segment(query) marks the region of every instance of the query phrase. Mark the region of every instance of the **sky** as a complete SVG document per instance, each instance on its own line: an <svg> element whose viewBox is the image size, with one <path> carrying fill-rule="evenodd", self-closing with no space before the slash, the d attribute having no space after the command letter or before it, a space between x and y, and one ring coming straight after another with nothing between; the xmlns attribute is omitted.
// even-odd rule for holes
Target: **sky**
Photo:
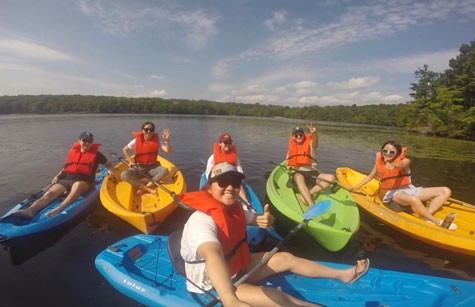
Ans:
<svg viewBox="0 0 475 307"><path fill-rule="evenodd" d="M392 0L234 0L182 0L0 0L0 95L78 94L129 97L153 97L296 106L311 106L390 104L404 103L410 100L410 83L417 82L413 73L427 63L431 71L444 72L450 60L458 55L460 46L475 40L475 0L444 0L422 1Z"/></svg>

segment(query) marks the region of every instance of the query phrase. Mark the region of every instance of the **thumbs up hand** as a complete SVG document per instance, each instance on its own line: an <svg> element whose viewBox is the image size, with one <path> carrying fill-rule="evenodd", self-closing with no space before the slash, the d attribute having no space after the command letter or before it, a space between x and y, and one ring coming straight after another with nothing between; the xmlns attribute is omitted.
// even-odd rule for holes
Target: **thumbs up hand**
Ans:
<svg viewBox="0 0 475 307"><path fill-rule="evenodd" d="M270 212L270 208L268 204L267 203L264 207L264 213L256 217L256 223L258 227L263 228L271 227L275 219L273 215Z"/></svg>

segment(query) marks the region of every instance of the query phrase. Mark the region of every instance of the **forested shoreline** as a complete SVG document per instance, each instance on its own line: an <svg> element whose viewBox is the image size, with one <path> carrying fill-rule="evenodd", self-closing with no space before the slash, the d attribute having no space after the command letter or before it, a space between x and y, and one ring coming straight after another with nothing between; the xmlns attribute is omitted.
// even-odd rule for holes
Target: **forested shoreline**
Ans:
<svg viewBox="0 0 475 307"><path fill-rule="evenodd" d="M276 105L250 104L201 100L150 98L136 98L82 95L34 95L0 96L0 114L50 114L73 113L135 113L218 115L250 116L261 117L280 117L313 121L329 121L405 128L409 131L421 132L436 136L471 140L475 140L475 40L468 45L464 44L459 48L460 54L449 61L449 68L442 73L431 72L427 64L415 71L416 82L410 84L411 96L413 100L403 104L392 104L339 106L316 106L294 107Z"/></svg>

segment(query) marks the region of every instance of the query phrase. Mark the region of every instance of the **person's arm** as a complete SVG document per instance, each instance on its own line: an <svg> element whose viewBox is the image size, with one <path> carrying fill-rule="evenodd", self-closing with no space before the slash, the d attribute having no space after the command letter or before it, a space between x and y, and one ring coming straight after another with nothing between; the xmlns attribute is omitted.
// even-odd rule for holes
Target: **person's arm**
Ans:
<svg viewBox="0 0 475 307"><path fill-rule="evenodd" d="M239 305L246 306L242 301L241 303L235 293L235 289L231 280L231 275L223 254L222 249L220 244L215 242L205 242L198 247L197 251L200 256L205 259L206 269L212 284L224 306L234 306Z"/></svg>
<svg viewBox="0 0 475 307"><path fill-rule="evenodd" d="M400 162L391 162L393 163L387 162L385 159L386 164L386 168L390 170L395 168L398 169L404 169L408 168L411 162L411 160L407 158L403 158Z"/></svg>
<svg viewBox="0 0 475 307"><path fill-rule="evenodd" d="M171 132L170 134L169 129L165 128L162 132L163 143L164 143L161 147L162 150L167 153L171 153L173 149L170 143L170 138Z"/></svg>
<svg viewBox="0 0 475 307"><path fill-rule="evenodd" d="M252 221L251 220L251 224L257 226L261 228L267 228L273 225L275 218L270 212L270 209L269 204L265 204L264 207L264 213L262 214L254 213L254 217Z"/></svg>
<svg viewBox="0 0 475 307"><path fill-rule="evenodd" d="M64 166L53 178L51 182L53 184L57 183L60 178L62 177L64 169Z"/></svg>
<svg viewBox="0 0 475 307"><path fill-rule="evenodd" d="M237 157L236 163L236 167L237 171L241 173L242 174L244 174L243 169L241 165L241 163L239 157Z"/></svg>
<svg viewBox="0 0 475 307"><path fill-rule="evenodd" d="M211 169L214 165L214 155L212 154L208 159L206 168L205 173L206 178L209 179L209 175L211 171Z"/></svg>
<svg viewBox="0 0 475 307"><path fill-rule="evenodd" d="M377 172L376 167L376 165L374 165L373 168L369 174L359 183L353 187L348 190L355 191L356 191L361 187L367 183L372 179L374 178Z"/></svg>
<svg viewBox="0 0 475 307"><path fill-rule="evenodd" d="M132 149L132 148L131 144L135 144L135 139L134 139L123 147L122 151L125 159L128 163L129 166L131 166L135 163L133 162L130 156L130 149Z"/></svg>
<svg viewBox="0 0 475 307"><path fill-rule="evenodd" d="M317 128L311 124L309 125L308 126L310 134L311 132L312 138L311 143L313 148L317 148L318 146L319 140L317 130Z"/></svg>
<svg viewBox="0 0 475 307"><path fill-rule="evenodd" d="M115 176L116 172L116 170L113 164L111 163L107 160L104 164L108 169L108 172L110 176Z"/></svg>

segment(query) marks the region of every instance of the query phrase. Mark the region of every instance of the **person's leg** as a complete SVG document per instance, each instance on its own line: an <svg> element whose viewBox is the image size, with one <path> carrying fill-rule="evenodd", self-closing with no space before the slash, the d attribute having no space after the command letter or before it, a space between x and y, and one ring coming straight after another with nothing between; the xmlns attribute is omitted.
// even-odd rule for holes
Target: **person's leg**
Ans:
<svg viewBox="0 0 475 307"><path fill-rule="evenodd" d="M327 182L329 181L334 183L336 179L334 175L330 174L322 173L320 174L319 174L315 182L315 184L310 190L310 194L313 195L328 187L331 184ZM319 178L323 179L324 180L319 180Z"/></svg>
<svg viewBox="0 0 475 307"><path fill-rule="evenodd" d="M238 286L236 292L237 297L241 300L244 301L253 306L318 306L318 305L310 303L300 300L285 293L275 288L271 288L255 286L250 284L245 283Z"/></svg>
<svg viewBox="0 0 475 307"><path fill-rule="evenodd" d="M419 197L422 201L426 201L431 200L427 208L430 214L434 214L443 204L451 195L451 190L447 187L432 187L430 188L423 188L420 192Z"/></svg>
<svg viewBox="0 0 475 307"><path fill-rule="evenodd" d="M313 200L309 190L306 184L305 179L303 174L297 172L293 175L293 179L296 185L306 204L309 206L313 205Z"/></svg>
<svg viewBox="0 0 475 307"><path fill-rule="evenodd" d="M51 217L61 212L69 205L76 200L83 194L87 192L91 189L90 183L85 181L77 181L72 184L71 190L62 202L61 205L47 213L47 217Z"/></svg>
<svg viewBox="0 0 475 307"><path fill-rule="evenodd" d="M368 268L369 263L364 260L358 260L356 266L351 267L344 269L334 269L306 259L297 257L287 252L278 252L264 265L247 279L249 283L254 283L261 280L278 273L289 271L295 274L313 278L328 278L341 280L342 282L349 283L355 278L355 273L358 274L364 273ZM248 270L255 266L261 259L265 253L258 253L254 254L251 254L251 260L248 266Z"/></svg>
<svg viewBox="0 0 475 307"><path fill-rule="evenodd" d="M133 186L139 189L152 194L156 194L157 193L156 189L152 189L152 188L147 186L142 180L144 177L137 170L131 169L130 169L123 171L121 174L121 179L129 183Z"/></svg>
<svg viewBox="0 0 475 307"><path fill-rule="evenodd" d="M63 185L59 184L53 184L43 195L43 196L34 202L28 208L20 210L14 213L14 215L22 217L31 219L38 212L58 197L68 191Z"/></svg>
<svg viewBox="0 0 475 307"><path fill-rule="evenodd" d="M403 192L399 192L393 196L392 200L399 204L403 206L410 206L413 212L417 213L418 214L420 218L427 220L435 224L439 224L439 221L432 216L432 215L427 209L419 198L415 196L409 195L407 193Z"/></svg>

